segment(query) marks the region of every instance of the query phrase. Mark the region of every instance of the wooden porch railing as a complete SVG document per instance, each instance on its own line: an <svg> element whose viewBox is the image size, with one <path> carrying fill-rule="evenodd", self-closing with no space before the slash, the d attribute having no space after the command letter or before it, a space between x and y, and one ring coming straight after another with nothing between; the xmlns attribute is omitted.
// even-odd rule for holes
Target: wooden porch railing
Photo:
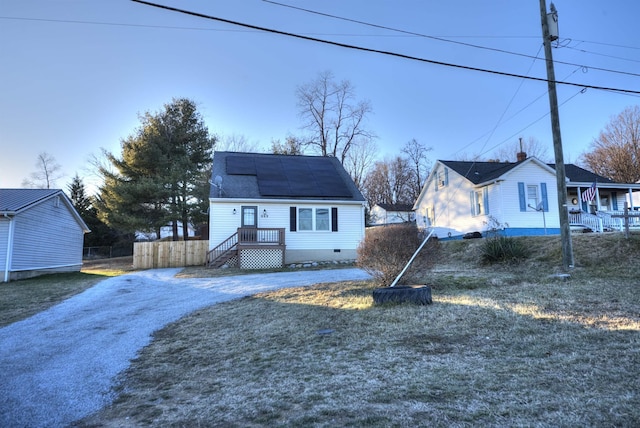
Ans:
<svg viewBox="0 0 640 428"><path fill-rule="evenodd" d="M285 228L238 228L237 234L238 236L238 245L285 245Z"/></svg>
<svg viewBox="0 0 640 428"><path fill-rule="evenodd" d="M238 233L235 233L220 244L213 249L207 253L206 263L208 267L219 267L232 256L237 253Z"/></svg>
<svg viewBox="0 0 640 428"><path fill-rule="evenodd" d="M264 248L285 247L285 228L244 228L238 228L236 232L216 247L207 253L207 266L212 267L220 267L233 256L238 254L238 249L255 248Z"/></svg>
<svg viewBox="0 0 640 428"><path fill-rule="evenodd" d="M570 224L581 224L590 227L593 231L600 232L607 230L623 230L623 222L619 215L624 213L621 211L600 211L596 214L585 213L581 211L576 213L569 213L569 218ZM630 223L632 227L636 226L640 226L640 219L636 218Z"/></svg>

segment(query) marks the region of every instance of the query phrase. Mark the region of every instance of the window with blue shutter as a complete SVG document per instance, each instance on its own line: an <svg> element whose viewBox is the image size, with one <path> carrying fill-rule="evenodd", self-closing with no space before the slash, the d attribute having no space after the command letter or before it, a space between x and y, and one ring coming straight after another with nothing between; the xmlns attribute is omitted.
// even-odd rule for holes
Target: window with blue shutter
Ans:
<svg viewBox="0 0 640 428"><path fill-rule="evenodd" d="M484 208L484 212L485 214L489 214L490 212L489 207L489 203L488 188L486 187L484 188L483 189L483 196Z"/></svg>
<svg viewBox="0 0 640 428"><path fill-rule="evenodd" d="M545 212L549 212L549 207L547 193L547 188L546 183L541 183L540 186L541 190L541 194L543 209Z"/></svg>
<svg viewBox="0 0 640 428"><path fill-rule="evenodd" d="M520 211L523 212L527 211L527 207L525 190L525 186L524 182L518 182L519 203L520 207Z"/></svg>
<svg viewBox="0 0 640 428"><path fill-rule="evenodd" d="M612 210L617 211L618 209L618 203L617 196L617 192L613 192L611 193L612 205Z"/></svg>

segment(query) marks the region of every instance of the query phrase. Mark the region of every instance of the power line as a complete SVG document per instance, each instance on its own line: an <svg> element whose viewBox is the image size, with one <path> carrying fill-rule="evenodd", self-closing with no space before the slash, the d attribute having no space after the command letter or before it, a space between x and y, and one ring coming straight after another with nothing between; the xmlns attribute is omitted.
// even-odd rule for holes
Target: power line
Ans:
<svg viewBox="0 0 640 428"><path fill-rule="evenodd" d="M131 1L162 9L211 20L261 31L334 46L366 52L379 54L399 58L455 68L492 74L536 81L541 82L548 82L548 79L521 75L505 72L462 65L427 59L399 53L364 47L326 40L294 33L244 23L191 11L141 0L131 0ZM640 91L618 88L582 84L570 82L561 82L557 81L554 83L564 85L618 92L623 93L640 94Z"/></svg>
<svg viewBox="0 0 640 428"><path fill-rule="evenodd" d="M11 17L5 16L0 16L0 19L43 22L113 26L178 30L246 33L261 32L266 30L258 30L250 31L193 27L141 24L77 20L69 20L45 18ZM302 35L315 36L367 37L420 37L482 49L528 58L538 58L525 54L489 47L460 42L435 36L431 36L418 33L414 33L389 27L379 26L381 28L407 34L403 36L366 34L344 33L301 33ZM322 13L275 2L267 0L263 1L277 5L329 16L337 19L341 19L372 26L376 25ZM640 74L603 68L589 66L589 69L633 76L640 77ZM597 55L618 59L636 62L640 61L597 53L584 50L573 47L563 46L567 48ZM513 37L499 36L447 36L457 38L533 38L533 36L527 37L511 36ZM555 60L556 64L586 67L582 65ZM612 46L625 47L625 46L602 43L600 44ZM597 43L595 42L578 41L588 43ZM640 48L626 47L632 49L640 49Z"/></svg>
<svg viewBox="0 0 640 428"><path fill-rule="evenodd" d="M395 28L344 17L300 7L282 3L271 0L261 0L264 2L313 14L353 23L384 30L396 32L416 37L426 38L438 41L460 45L474 48L481 49L518 56L536 59L540 58L536 57L521 53L495 48L463 42L456 41L439 37L424 34ZM616 70L594 67L588 67L594 70L596 70L640 77L640 74ZM554 63L566 65L577 66L580 64L564 62L555 60Z"/></svg>

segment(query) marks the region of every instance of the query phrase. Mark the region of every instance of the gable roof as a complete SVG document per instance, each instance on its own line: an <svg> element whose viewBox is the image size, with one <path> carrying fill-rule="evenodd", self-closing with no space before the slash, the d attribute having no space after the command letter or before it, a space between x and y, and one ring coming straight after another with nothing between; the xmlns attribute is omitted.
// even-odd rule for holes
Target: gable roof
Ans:
<svg viewBox="0 0 640 428"><path fill-rule="evenodd" d="M331 157L264 154L214 151L210 193L210 198L269 199L330 200L339 200L364 202L365 200L337 158Z"/></svg>
<svg viewBox="0 0 640 428"><path fill-rule="evenodd" d="M392 204L380 203L376 205L388 212L408 212L413 210L413 206L409 204Z"/></svg>
<svg viewBox="0 0 640 428"><path fill-rule="evenodd" d="M565 173L570 182L578 182L591 183L595 182L602 183L616 183L609 179L572 164L565 164ZM547 164L552 168L555 170L555 164Z"/></svg>
<svg viewBox="0 0 640 428"><path fill-rule="evenodd" d="M535 158L528 158L525 160L513 163L489 162L451 161L439 161L476 185L494 180L526 162L529 162L534 160L542 166L546 166L555 172L555 163L544 164ZM616 182L573 164L565 164L565 174L571 183L589 183L597 182L603 184L612 184Z"/></svg>
<svg viewBox="0 0 640 428"><path fill-rule="evenodd" d="M62 191L58 189L0 189L0 214L13 214L23 210Z"/></svg>
<svg viewBox="0 0 640 428"><path fill-rule="evenodd" d="M67 207L82 229L86 232L91 231L78 213L69 199L62 190L58 189L0 189L0 215L8 215L13 216L34 206L48 199L55 197L60 197L60 199Z"/></svg>
<svg viewBox="0 0 640 428"><path fill-rule="evenodd" d="M486 162L456 161L439 161L462 176L466 178L474 184L478 184L496 179L525 161L514 163Z"/></svg>

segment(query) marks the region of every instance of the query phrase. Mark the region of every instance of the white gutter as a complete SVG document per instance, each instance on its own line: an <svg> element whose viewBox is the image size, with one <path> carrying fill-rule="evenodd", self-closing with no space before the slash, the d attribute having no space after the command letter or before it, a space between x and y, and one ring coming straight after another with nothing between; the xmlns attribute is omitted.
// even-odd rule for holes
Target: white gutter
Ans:
<svg viewBox="0 0 640 428"><path fill-rule="evenodd" d="M12 257L12 253L13 245L12 245L14 230L14 217L9 216L6 212L3 216L9 220L9 228L7 246L5 261L4 277L3 282L9 282L9 274L11 265Z"/></svg>

